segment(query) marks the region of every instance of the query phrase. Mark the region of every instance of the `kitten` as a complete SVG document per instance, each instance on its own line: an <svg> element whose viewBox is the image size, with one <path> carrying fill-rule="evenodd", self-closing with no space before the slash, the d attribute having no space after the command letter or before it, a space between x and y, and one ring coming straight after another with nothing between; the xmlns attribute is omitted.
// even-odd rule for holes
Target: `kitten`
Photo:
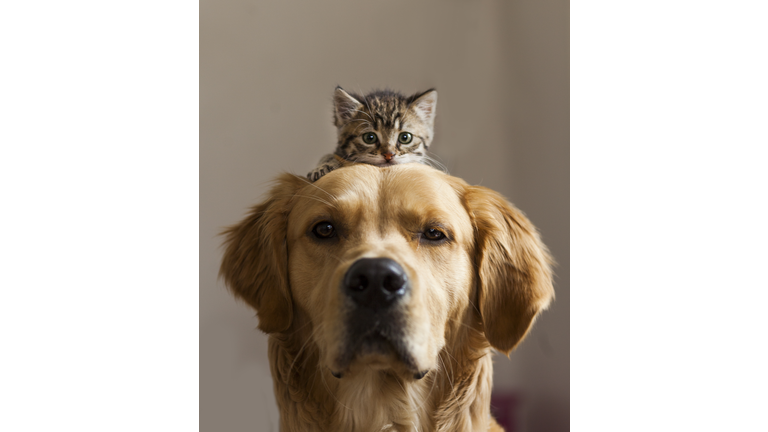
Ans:
<svg viewBox="0 0 768 432"><path fill-rule="evenodd" d="M307 178L311 181L315 181L335 169L350 163L364 163L381 167L410 162L429 163L427 151L434 135L434 120L436 112L437 92L433 89L407 97L392 91L375 91L363 96L348 93L338 86L334 94L334 123L337 128L338 143L335 152L324 156L315 169L308 173Z"/></svg>

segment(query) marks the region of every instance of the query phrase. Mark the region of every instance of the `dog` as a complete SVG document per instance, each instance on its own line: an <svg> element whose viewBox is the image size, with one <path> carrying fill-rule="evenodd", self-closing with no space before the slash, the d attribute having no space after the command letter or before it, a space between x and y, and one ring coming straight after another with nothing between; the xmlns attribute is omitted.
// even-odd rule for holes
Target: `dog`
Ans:
<svg viewBox="0 0 768 432"><path fill-rule="evenodd" d="M422 164L406 164L383 168L358 163L332 172L314 183L287 173L278 178L266 201L254 207L241 223L226 229L221 274L230 290L256 310L260 329L269 335L269 358L282 431L503 431L490 414L492 379L492 348L508 354L525 336L538 314L547 307L554 296L552 281L552 258L531 222L497 192L468 183Z"/></svg>

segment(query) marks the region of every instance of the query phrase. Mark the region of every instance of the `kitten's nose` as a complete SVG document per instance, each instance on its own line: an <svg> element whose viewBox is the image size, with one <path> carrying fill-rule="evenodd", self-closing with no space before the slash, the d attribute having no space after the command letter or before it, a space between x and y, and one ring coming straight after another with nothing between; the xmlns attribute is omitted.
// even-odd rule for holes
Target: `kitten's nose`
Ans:
<svg viewBox="0 0 768 432"><path fill-rule="evenodd" d="M384 156L384 157L386 161L391 161L391 160L393 157L394 156L393 153L389 152L381 154Z"/></svg>

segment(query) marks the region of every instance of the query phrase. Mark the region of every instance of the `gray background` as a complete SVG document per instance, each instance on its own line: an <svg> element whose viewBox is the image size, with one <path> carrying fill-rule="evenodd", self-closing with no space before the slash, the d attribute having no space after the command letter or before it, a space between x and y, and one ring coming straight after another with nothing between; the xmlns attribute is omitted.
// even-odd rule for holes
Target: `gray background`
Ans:
<svg viewBox="0 0 768 432"><path fill-rule="evenodd" d="M357 93L385 87L409 93L436 87L439 94L434 152L454 176L501 191L534 222L557 260L556 301L540 318L524 343L507 359L499 354L495 360L495 391L514 393L518 400L516 431L564 431L569 429L569 274L569 2L562 0L490 2L448 1L326 2L207 0L200 2L200 431L277 431L278 421L266 352L266 336L259 332L253 311L233 299L216 276L221 256L219 230L242 219L247 208L261 200L270 180L283 170L303 174L335 146L335 133L331 121L331 95L336 84Z"/></svg>

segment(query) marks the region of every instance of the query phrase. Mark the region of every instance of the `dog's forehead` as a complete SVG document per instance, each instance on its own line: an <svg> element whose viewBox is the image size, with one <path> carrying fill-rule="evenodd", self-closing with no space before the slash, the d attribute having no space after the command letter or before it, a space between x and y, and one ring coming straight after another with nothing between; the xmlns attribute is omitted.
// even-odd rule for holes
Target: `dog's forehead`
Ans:
<svg viewBox="0 0 768 432"><path fill-rule="evenodd" d="M386 207L385 211L396 214L401 217L430 215L437 218L446 219L466 215L466 211L463 206L459 195L453 184L449 182L449 177L431 168L420 165L413 164L397 169L391 168L383 173L379 202Z"/></svg>
<svg viewBox="0 0 768 432"><path fill-rule="evenodd" d="M381 180L380 169L367 165L359 164L351 167L337 170L323 177L318 182L307 184L297 192L294 199L295 203L291 212L292 216L309 217L319 212L348 215L353 217L364 210L370 210L377 206Z"/></svg>
<svg viewBox="0 0 768 432"><path fill-rule="evenodd" d="M292 217L311 218L323 213L331 215L344 215L347 220L360 221L374 217L378 219L385 218L400 220L418 219L424 222L434 220L446 223L469 223L468 216L452 178L434 169L418 164L407 164L386 168L380 168L362 164L357 164L328 174L315 183L307 185L298 191Z"/></svg>

